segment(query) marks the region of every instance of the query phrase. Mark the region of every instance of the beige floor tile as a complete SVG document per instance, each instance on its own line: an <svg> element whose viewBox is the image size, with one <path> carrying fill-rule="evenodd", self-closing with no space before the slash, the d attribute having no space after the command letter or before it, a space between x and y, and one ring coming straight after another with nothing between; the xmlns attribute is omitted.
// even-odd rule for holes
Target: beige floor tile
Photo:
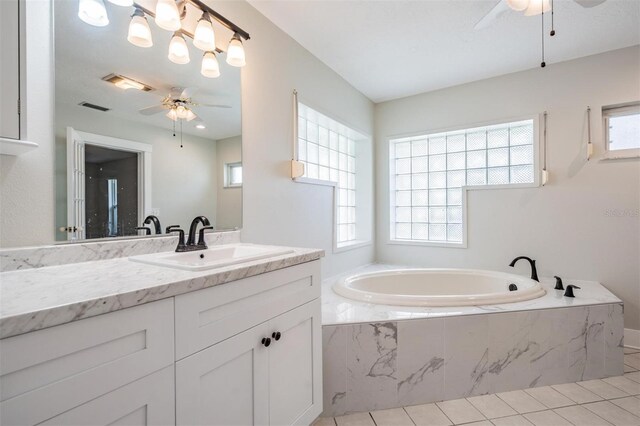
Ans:
<svg viewBox="0 0 640 426"><path fill-rule="evenodd" d="M624 355L624 363L634 368L639 369L640 369L640 353L635 353L631 354L628 354Z"/></svg>
<svg viewBox="0 0 640 426"><path fill-rule="evenodd" d="M617 406L608 401L602 401L600 402L585 404L583 407L593 412L616 426L640 426L640 417L635 416L626 410Z"/></svg>
<svg viewBox="0 0 640 426"><path fill-rule="evenodd" d="M574 383L566 383L568 384L553 385L552 387L563 395L579 404L593 402L598 401L603 399L590 391Z"/></svg>
<svg viewBox="0 0 640 426"><path fill-rule="evenodd" d="M493 418L492 423L496 426L532 426L532 423L525 418L521 415L517 415L513 416L505 417L494 419Z"/></svg>
<svg viewBox="0 0 640 426"><path fill-rule="evenodd" d="M623 398L611 400L612 403L622 408L639 417L640 417L640 402L638 398L632 397Z"/></svg>
<svg viewBox="0 0 640 426"><path fill-rule="evenodd" d="M625 373L624 376L625 377L633 381L640 383L640 372L632 372L630 373Z"/></svg>
<svg viewBox="0 0 640 426"><path fill-rule="evenodd" d="M449 419L440 409L436 404L423 404L425 405L409 406L405 407L405 410L417 426L448 426L453 424Z"/></svg>
<svg viewBox="0 0 640 426"><path fill-rule="evenodd" d="M336 426L336 424L333 418L331 417L318 417L320 418L316 419L312 426Z"/></svg>
<svg viewBox="0 0 640 426"><path fill-rule="evenodd" d="M640 394L640 383L634 381L627 378L623 376L614 376L616 377L611 377L603 379L607 383L621 389L631 395L636 395Z"/></svg>
<svg viewBox="0 0 640 426"><path fill-rule="evenodd" d="M626 347L624 347L624 354L639 353L640 351L640 349L636 348Z"/></svg>
<svg viewBox="0 0 640 426"><path fill-rule="evenodd" d="M413 426L414 424L409 416L403 408L394 408L383 410L373 411L370 413L373 419L377 426Z"/></svg>
<svg viewBox="0 0 640 426"><path fill-rule="evenodd" d="M545 411L524 414L524 417L536 426L572 426L572 424L568 421L553 411L549 410Z"/></svg>
<svg viewBox="0 0 640 426"><path fill-rule="evenodd" d="M436 404L454 424L466 423L471 422L485 420L485 417L465 399L459 399L457 400L453 400L441 402L437 402Z"/></svg>
<svg viewBox="0 0 640 426"><path fill-rule="evenodd" d="M464 426L493 426L493 425L490 421L486 420L482 421L481 421L469 423L465 423Z"/></svg>
<svg viewBox="0 0 640 426"><path fill-rule="evenodd" d="M375 424L369 413L355 413L351 414L337 417L335 419L337 426L375 426Z"/></svg>
<svg viewBox="0 0 640 426"><path fill-rule="evenodd" d="M586 381L576 383L583 387L601 397L605 399L610 399L624 397L629 395L629 394L616 387L609 384L599 379Z"/></svg>
<svg viewBox="0 0 640 426"><path fill-rule="evenodd" d="M491 395L485 395L467 398L468 401L486 417L490 419L515 415L518 413L502 400L492 393Z"/></svg>
<svg viewBox="0 0 640 426"><path fill-rule="evenodd" d="M526 392L544 405L549 408L557 408L576 404L575 402L566 397L554 389L550 386L543 386L545 387L532 388L524 390Z"/></svg>
<svg viewBox="0 0 640 426"><path fill-rule="evenodd" d="M625 364L624 365L624 373L633 372L638 371L638 370L632 367Z"/></svg>
<svg viewBox="0 0 640 426"><path fill-rule="evenodd" d="M536 411L542 411L548 409L544 405L522 390L518 390L507 392L499 393L496 395L520 414Z"/></svg>
<svg viewBox="0 0 640 426"><path fill-rule="evenodd" d="M576 405L574 406L566 407L555 409L554 412L555 412L573 424L579 426L607 426L611 424L582 406Z"/></svg>

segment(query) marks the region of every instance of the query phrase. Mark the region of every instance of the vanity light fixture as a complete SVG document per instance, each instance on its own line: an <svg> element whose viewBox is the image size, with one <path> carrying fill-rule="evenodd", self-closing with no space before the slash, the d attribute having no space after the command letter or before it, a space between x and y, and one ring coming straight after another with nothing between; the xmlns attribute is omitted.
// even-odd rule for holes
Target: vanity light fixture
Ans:
<svg viewBox="0 0 640 426"><path fill-rule="evenodd" d="M122 89L134 89L147 92L154 90L152 87L131 78L117 74L113 73L102 78L103 81L109 82Z"/></svg>
<svg viewBox="0 0 640 426"><path fill-rule="evenodd" d="M102 27L108 25L109 21L105 5L103 0L79 0L78 16L82 21L93 26Z"/></svg>
<svg viewBox="0 0 640 426"><path fill-rule="evenodd" d="M216 55L214 51L209 51L204 53L202 61L201 72L202 75L209 78L216 78L220 76L220 72L219 65Z"/></svg>
<svg viewBox="0 0 640 426"><path fill-rule="evenodd" d="M201 50L206 51L215 51L216 47L215 42L215 35L211 21L210 14L205 11L202 15L196 27L193 39L193 43L195 47Z"/></svg>
<svg viewBox="0 0 640 426"><path fill-rule="evenodd" d="M241 39L238 33L235 33L229 43L227 54L226 62L230 65L237 67L241 67L246 66L245 53Z"/></svg>
<svg viewBox="0 0 640 426"><path fill-rule="evenodd" d="M181 27L180 12L177 4L175 0L158 0L155 12L155 23L161 28L170 31L178 31Z"/></svg>
<svg viewBox="0 0 640 426"><path fill-rule="evenodd" d="M127 40L135 46L146 48L154 46L153 45L152 37L149 25L143 11L139 8L136 7L129 25L128 35Z"/></svg>
<svg viewBox="0 0 640 426"><path fill-rule="evenodd" d="M172 37L171 42L170 40L168 59L177 64L186 64L190 62L189 51L186 42L184 38L180 32L176 31Z"/></svg>

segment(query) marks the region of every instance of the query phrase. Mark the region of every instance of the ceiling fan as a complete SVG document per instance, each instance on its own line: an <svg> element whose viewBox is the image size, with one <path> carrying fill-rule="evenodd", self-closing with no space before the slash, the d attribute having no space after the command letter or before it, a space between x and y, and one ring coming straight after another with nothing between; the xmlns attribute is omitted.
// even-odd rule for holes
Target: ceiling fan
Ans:
<svg viewBox="0 0 640 426"><path fill-rule="evenodd" d="M551 0L500 0L481 20L476 23L474 29L478 30L487 28L493 24L496 20L506 12L510 10L524 12L524 16L536 16L551 9ZM585 8L589 8L597 6L605 2L607 0L572 0L576 3Z"/></svg>
<svg viewBox="0 0 640 426"><path fill-rule="evenodd" d="M195 120L197 122L203 120L193 111L193 107L232 108L228 105L210 104L205 104L194 102L192 98L197 91L195 88L189 88L173 87L168 95L162 99L160 104L141 109L139 112L144 115L151 115L166 111L166 116L173 121L182 120L190 121Z"/></svg>

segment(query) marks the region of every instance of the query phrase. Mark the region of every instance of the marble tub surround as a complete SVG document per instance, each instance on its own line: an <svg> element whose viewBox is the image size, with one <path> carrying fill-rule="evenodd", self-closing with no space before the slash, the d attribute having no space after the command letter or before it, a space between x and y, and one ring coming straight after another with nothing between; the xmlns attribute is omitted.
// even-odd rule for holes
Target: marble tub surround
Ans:
<svg viewBox="0 0 640 426"><path fill-rule="evenodd" d="M324 250L286 247L261 246L283 249L291 249L291 253L199 272L193 272L133 262L121 257L112 259L20 270L0 273L0 338L4 338L110 312L249 277L319 259L324 256Z"/></svg>
<svg viewBox="0 0 640 426"><path fill-rule="evenodd" d="M51 266L112 259L173 250L177 244L177 235L166 235L146 238L123 239L79 242L75 243L64 243L53 245L0 250L0 272L4 272L38 268ZM235 231L211 232L205 234L206 243L211 246L225 244L240 243L240 230Z"/></svg>
<svg viewBox="0 0 640 426"><path fill-rule="evenodd" d="M536 300L503 305L459 308L414 308L371 305L351 301L332 294L331 285L334 279L323 282L323 316L324 416L335 416L356 412L385 409L572 382L580 382L623 374L623 307L621 301L596 282L566 280L584 288L575 299L568 299L554 293L552 280L541 280L549 294ZM390 268L384 265L371 265L356 271Z"/></svg>
<svg viewBox="0 0 640 426"><path fill-rule="evenodd" d="M371 264L324 280L322 288L322 325L349 324L363 322L382 321L394 321L425 318L435 318L451 316L483 314L494 312L512 312L532 310L581 306L588 306L596 304L622 304L621 300L599 283L594 281L574 280L563 277L565 285L572 284L577 285L582 288L575 290L575 298L563 297L564 291L554 290L555 278L541 277L540 281L546 292L544 296L527 301L494 305L451 307L418 307L379 305L356 301L342 297L335 293L332 288L333 284L342 278L356 274L393 269L400 269L404 267L395 265Z"/></svg>

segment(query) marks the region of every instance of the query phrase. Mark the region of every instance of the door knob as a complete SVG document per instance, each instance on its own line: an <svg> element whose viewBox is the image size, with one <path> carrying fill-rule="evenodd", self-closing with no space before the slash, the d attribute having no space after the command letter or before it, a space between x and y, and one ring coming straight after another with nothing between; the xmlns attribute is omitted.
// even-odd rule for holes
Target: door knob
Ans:
<svg viewBox="0 0 640 426"><path fill-rule="evenodd" d="M266 347L270 346L271 342L271 339L269 338L262 338L262 339L261 343Z"/></svg>
<svg viewBox="0 0 640 426"><path fill-rule="evenodd" d="M280 340L281 336L281 334L278 330L278 332L273 332L272 334L272 338L276 341Z"/></svg>

